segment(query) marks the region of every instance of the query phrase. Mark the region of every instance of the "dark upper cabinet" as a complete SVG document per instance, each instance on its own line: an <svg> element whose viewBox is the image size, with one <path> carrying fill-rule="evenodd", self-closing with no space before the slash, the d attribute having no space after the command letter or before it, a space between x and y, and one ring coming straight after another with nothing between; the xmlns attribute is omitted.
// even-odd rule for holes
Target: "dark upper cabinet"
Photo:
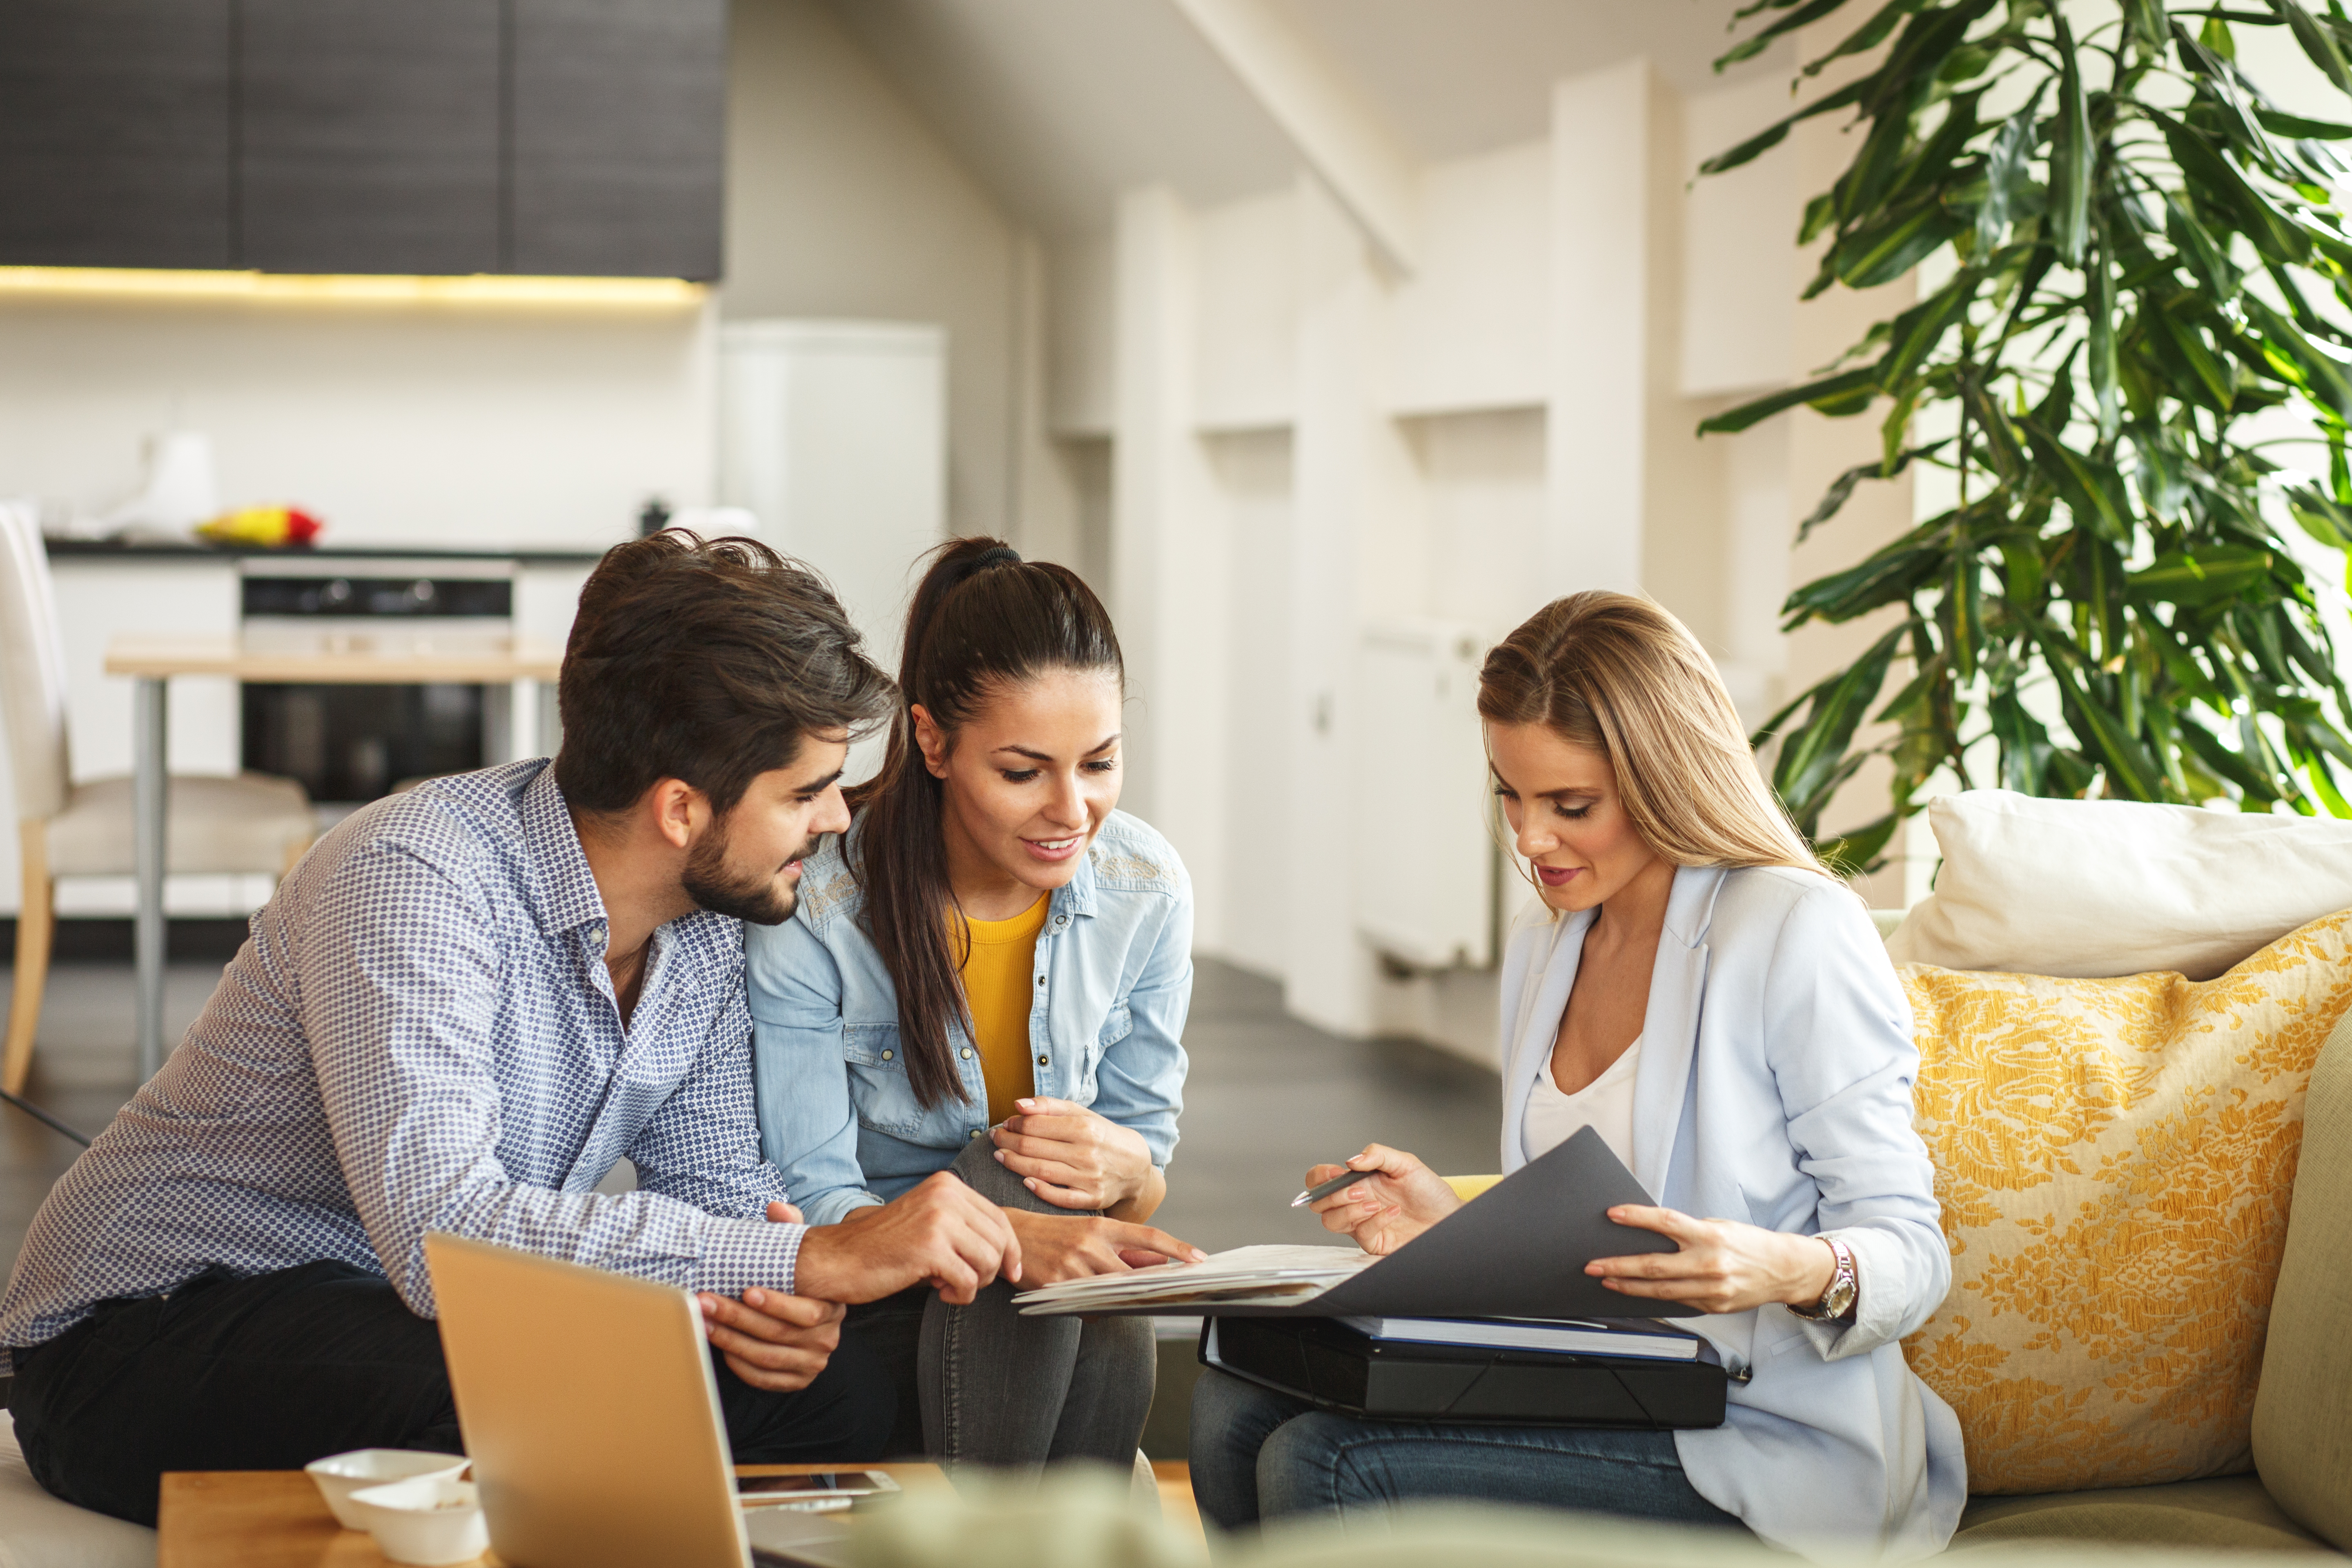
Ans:
<svg viewBox="0 0 2352 1568"><path fill-rule="evenodd" d="M665 276L710 279L720 274L727 0L512 0L510 239L509 269L519 273Z"/></svg>
<svg viewBox="0 0 2352 1568"><path fill-rule="evenodd" d="M500 0L240 0L236 46L239 79L237 232L241 265L268 272L471 273L501 269L502 20Z"/></svg>
<svg viewBox="0 0 2352 1568"><path fill-rule="evenodd" d="M231 73L230 0L0 0L0 265L219 268L234 266L230 217Z"/></svg>
<svg viewBox="0 0 2352 1568"><path fill-rule="evenodd" d="M726 0L0 0L0 264L372 273L719 276L722 226Z"/></svg>

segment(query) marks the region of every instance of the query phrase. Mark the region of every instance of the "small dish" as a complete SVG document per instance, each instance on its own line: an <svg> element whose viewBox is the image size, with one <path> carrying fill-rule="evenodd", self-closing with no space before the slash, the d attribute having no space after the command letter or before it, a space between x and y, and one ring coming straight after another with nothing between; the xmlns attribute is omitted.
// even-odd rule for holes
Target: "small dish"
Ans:
<svg viewBox="0 0 2352 1568"><path fill-rule="evenodd" d="M421 1477L458 1477L469 1463L464 1456L396 1449L371 1448L346 1452L317 1459L305 1467L337 1521L346 1529L362 1530L368 1528L360 1514L348 1504L351 1495L358 1490Z"/></svg>
<svg viewBox="0 0 2352 1568"><path fill-rule="evenodd" d="M353 1492L350 1501L362 1514L379 1550L392 1562L431 1568L473 1562L488 1548L487 1527L475 1484L443 1477L425 1476Z"/></svg>

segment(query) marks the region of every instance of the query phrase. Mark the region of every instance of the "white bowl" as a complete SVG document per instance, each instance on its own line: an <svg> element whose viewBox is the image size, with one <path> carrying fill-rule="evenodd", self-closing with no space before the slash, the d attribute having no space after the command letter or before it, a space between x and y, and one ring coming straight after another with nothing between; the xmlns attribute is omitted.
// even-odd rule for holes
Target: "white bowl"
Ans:
<svg viewBox="0 0 2352 1568"><path fill-rule="evenodd" d="M305 1467L338 1522L347 1529L362 1530L368 1528L358 1511L349 1506L349 1497L357 1490L420 1477L457 1477L469 1463L464 1456L373 1447L338 1454L313 1461Z"/></svg>
<svg viewBox="0 0 2352 1568"><path fill-rule="evenodd" d="M432 1567L474 1562L488 1548L488 1533L475 1483L430 1475L353 1492L350 1501L363 1515L365 1527L384 1556L394 1562Z"/></svg>

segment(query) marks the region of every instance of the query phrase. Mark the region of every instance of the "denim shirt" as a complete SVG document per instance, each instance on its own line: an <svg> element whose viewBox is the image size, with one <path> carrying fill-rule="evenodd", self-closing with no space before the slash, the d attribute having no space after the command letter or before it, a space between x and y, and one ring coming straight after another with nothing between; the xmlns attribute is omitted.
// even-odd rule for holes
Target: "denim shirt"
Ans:
<svg viewBox="0 0 2352 1568"><path fill-rule="evenodd" d="M895 984L859 921L863 897L836 837L805 862L797 916L779 926L744 928L758 1112L763 1155L782 1173L808 1224L835 1224L854 1207L887 1201L954 1162L969 1141L987 1131L986 1090L978 1052L961 1023L950 1025L950 1053L966 1100L947 1099L925 1110L913 1093L899 1042ZM1189 879L1172 847L1141 820L1114 811L1095 837L1071 882L1054 892L1035 949L1029 1027L1035 1092L1086 1106L1141 1135L1155 1166L1166 1167L1173 1150L1188 1059L1181 1043L1192 984L1192 899Z"/></svg>

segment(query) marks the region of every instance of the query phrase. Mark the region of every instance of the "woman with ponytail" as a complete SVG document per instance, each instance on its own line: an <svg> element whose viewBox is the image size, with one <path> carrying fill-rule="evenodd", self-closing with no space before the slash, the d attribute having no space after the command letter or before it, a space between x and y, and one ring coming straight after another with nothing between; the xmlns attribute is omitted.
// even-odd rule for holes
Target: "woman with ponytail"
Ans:
<svg viewBox="0 0 2352 1568"><path fill-rule="evenodd" d="M1124 669L1117 636L1098 598L1066 567L1024 561L1001 541L971 537L936 550L911 603L903 642L899 706L880 773L849 794L853 826L806 861L798 920L746 932L762 1146L811 1226L857 1226L882 1212L876 1206L946 1171L1004 1210L1019 1242L1020 1272L956 1307L923 1285L850 1312L846 1326L893 1365L901 1393L897 1447L965 1464L1026 1465L1075 1458L1129 1465L1152 1397L1155 1344L1142 1319L1021 1318L1010 1303L1014 1289L1202 1254L1145 1223L1163 1199L1187 1060L1181 1043L1191 984L1191 883L1174 850L1146 824L1118 812Z"/></svg>

